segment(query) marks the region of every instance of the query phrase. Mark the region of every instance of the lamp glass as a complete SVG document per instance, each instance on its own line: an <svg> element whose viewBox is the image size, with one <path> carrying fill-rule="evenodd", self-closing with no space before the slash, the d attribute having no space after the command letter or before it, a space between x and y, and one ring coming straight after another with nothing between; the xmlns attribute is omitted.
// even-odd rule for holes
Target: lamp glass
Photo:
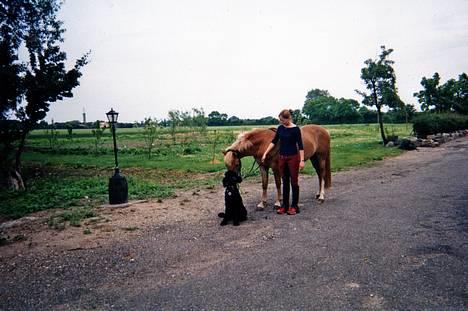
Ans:
<svg viewBox="0 0 468 311"><path fill-rule="evenodd" d="M114 123L116 123L118 119L118 115L119 113L113 110L113 108L111 108L111 110L107 113L106 114L109 122L113 124Z"/></svg>

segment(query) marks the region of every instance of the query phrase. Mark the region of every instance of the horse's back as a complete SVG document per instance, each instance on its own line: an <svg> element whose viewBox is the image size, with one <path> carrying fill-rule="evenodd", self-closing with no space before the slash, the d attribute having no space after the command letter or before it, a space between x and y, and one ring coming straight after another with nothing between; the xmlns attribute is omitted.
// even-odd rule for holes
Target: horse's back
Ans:
<svg viewBox="0 0 468 311"><path fill-rule="evenodd" d="M330 146L330 136L327 130L321 126L313 124L305 125L305 126L301 127L301 134L305 151L305 157L309 158L315 154L315 153L326 154L329 152Z"/></svg>

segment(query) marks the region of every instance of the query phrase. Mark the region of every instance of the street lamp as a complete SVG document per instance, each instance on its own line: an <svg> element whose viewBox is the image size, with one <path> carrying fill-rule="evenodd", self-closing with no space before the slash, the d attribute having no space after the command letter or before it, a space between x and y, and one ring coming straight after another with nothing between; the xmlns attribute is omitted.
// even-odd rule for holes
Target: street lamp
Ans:
<svg viewBox="0 0 468 311"><path fill-rule="evenodd" d="M114 174L109 180L109 186L108 190L109 194L109 204L119 204L128 202L128 186L125 176L120 175L117 156L117 148L115 130L115 125L117 122L118 117L118 113L112 109L106 113L109 123L110 123L113 137L115 164Z"/></svg>

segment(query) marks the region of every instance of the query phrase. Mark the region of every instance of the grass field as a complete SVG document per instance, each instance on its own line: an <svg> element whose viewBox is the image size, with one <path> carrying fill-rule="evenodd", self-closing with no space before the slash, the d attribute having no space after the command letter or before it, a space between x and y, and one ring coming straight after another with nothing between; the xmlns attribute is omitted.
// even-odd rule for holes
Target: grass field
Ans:
<svg viewBox="0 0 468 311"><path fill-rule="evenodd" d="M77 209L90 209L107 201L107 189L108 179L112 174L114 163L111 132L106 130L98 143L90 130L73 130L73 134L70 138L66 130L60 130L53 134L44 130L36 130L29 135L27 142L27 149L23 157L24 168L27 190L23 192L0 191L0 215L9 218L16 218L35 211L52 208ZM119 165L129 184L129 199L165 198L173 195L176 189L202 187L212 187L220 183L224 168L222 150L231 144L240 132L251 129L251 127L209 127L205 132L189 129L178 129L174 138L168 129L157 129L152 153L150 159L145 143L144 132L142 128L126 129L117 129L119 153ZM373 161L400 154L401 150L394 148L384 148L379 143L380 135L376 124L369 125L339 125L325 126L332 136L332 170L337 171L356 166L369 164ZM387 125L390 135L408 136L411 127L403 125ZM243 159L244 173L252 167L252 157ZM303 174L314 174L311 165L307 164Z"/></svg>

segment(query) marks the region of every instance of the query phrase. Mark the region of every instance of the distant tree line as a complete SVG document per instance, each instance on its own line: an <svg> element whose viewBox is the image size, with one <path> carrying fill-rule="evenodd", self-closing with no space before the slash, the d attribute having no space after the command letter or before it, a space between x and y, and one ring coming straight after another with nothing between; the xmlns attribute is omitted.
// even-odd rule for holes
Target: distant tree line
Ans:
<svg viewBox="0 0 468 311"><path fill-rule="evenodd" d="M47 122L43 120L36 125L35 129L47 129L53 127L56 129L67 129L71 128L76 129L96 129L96 123L103 124L108 121L101 120L97 120L92 122L88 122L84 123L78 120L75 120L63 122L55 122L53 121L50 123ZM135 122L128 123L124 122L118 122L117 127L122 128L131 128L135 127ZM141 121L142 126L143 128L144 121Z"/></svg>

